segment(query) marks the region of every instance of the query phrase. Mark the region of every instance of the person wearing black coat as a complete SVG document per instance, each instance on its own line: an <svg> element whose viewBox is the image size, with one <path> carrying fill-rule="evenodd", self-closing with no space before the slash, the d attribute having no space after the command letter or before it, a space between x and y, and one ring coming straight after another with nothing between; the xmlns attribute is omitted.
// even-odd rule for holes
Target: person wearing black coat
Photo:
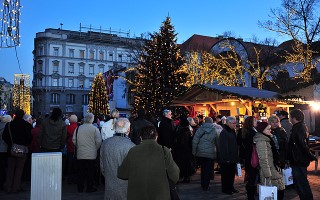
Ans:
<svg viewBox="0 0 320 200"><path fill-rule="evenodd" d="M163 112L163 116L164 115L159 125L158 138L157 143L158 141L158 144L165 146L168 148L172 148L173 147L174 139L175 128L174 123L172 119L172 114L170 110L165 109Z"/></svg>
<svg viewBox="0 0 320 200"><path fill-rule="evenodd" d="M245 176L246 188L248 200L254 200L254 197L257 190L257 184L258 180L259 172L258 168L253 168L251 164L251 160L253 149L253 138L257 132L258 131L254 128L257 126L257 122L255 118L253 116L249 116L245 119L242 130L239 134L241 135L242 141L244 161L245 171Z"/></svg>
<svg viewBox="0 0 320 200"><path fill-rule="evenodd" d="M307 168L312 160L316 160L316 158L310 151L308 144L308 135L307 128L304 122L304 113L299 109L295 109L290 112L290 120L293 124L289 141L288 146L288 157L290 164L292 168L292 172L293 180L295 187L300 199L305 199L312 200L313 196L307 177Z"/></svg>
<svg viewBox="0 0 320 200"><path fill-rule="evenodd" d="M192 176L195 172L195 168L193 159L191 142L192 138L192 133L190 128L189 123L186 117L182 117L175 133L175 139L176 143L173 145L173 149L172 151L174 160L180 169L180 178L183 178L183 183L189 183L190 181L190 176Z"/></svg>
<svg viewBox="0 0 320 200"><path fill-rule="evenodd" d="M287 134L284 128L282 126L281 128L280 120L278 116L273 115L268 118L268 121L271 126L271 132L273 136L273 139L275 143L278 155L278 158L276 165L282 169L286 168L285 167L287 154L288 143Z"/></svg>
<svg viewBox="0 0 320 200"><path fill-rule="evenodd" d="M219 142L221 171L221 176L222 192L226 194L232 195L234 193L239 193L237 192L239 191L234 188L234 181L236 170L236 164L238 161L238 149L235 130L237 123L236 118L231 116L229 116L226 120L226 124L220 134Z"/></svg>
<svg viewBox="0 0 320 200"><path fill-rule="evenodd" d="M8 193L16 193L21 191L21 178L23 171L25 162L27 158L27 154L23 157L14 157L10 155L10 151L13 143L20 145L28 146L32 141L32 135L31 131L32 129L32 125L23 119L24 114L25 114L23 110L19 109L15 112L15 117L12 122L6 124L2 137L2 138L8 146L8 168L6 181L5 185ZM10 127L10 133L9 130L9 125Z"/></svg>
<svg viewBox="0 0 320 200"><path fill-rule="evenodd" d="M138 108L137 114L138 114L137 118L132 121L131 125L130 132L129 136L132 142L137 145L141 143L140 133L141 129L147 126L152 125L154 125L149 121L148 121L145 119L146 111L144 108Z"/></svg>

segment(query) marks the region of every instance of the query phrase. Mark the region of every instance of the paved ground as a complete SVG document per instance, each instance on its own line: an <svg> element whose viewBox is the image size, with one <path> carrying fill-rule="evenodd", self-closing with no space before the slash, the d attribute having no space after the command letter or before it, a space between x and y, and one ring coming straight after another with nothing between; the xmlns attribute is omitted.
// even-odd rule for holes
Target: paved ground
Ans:
<svg viewBox="0 0 320 200"><path fill-rule="evenodd" d="M178 184L178 193L182 200L198 200L221 199L230 199L245 200L246 198L245 186L243 182L243 177L236 177L235 186L240 192L231 196L221 193L220 175L215 174L215 179L211 181L210 190L205 192L201 189L200 185L200 181L199 170L197 174L192 177L191 183L187 184ZM71 185L63 181L62 200L102 200L104 196L104 190L103 185L99 187L97 192L93 193L76 193L76 185ZM320 181L319 178L320 172L317 176L314 171L314 162L308 167L309 174L308 178L314 195L314 199L320 199L320 189L319 185ZM4 191L0 192L0 200L30 200L30 182L24 182L23 186L26 190L26 192L18 194L6 194ZM285 200L298 200L299 198L294 189L290 189L285 191Z"/></svg>

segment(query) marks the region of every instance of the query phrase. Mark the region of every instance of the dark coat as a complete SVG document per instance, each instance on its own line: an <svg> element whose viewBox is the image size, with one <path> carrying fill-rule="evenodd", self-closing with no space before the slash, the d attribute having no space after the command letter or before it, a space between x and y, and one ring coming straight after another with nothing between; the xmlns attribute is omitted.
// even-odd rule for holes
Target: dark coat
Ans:
<svg viewBox="0 0 320 200"><path fill-rule="evenodd" d="M140 134L141 129L149 125L153 125L152 123L148 121L143 118L136 118L131 124L130 133L129 135L132 142L137 145L141 143Z"/></svg>
<svg viewBox="0 0 320 200"><path fill-rule="evenodd" d="M178 128L175 134L176 142L173 146L173 150L172 151L173 157L176 163L180 169L180 177L187 177L192 175L195 173L194 162L194 158L192 154L192 150L191 143L192 135L191 131L189 127L182 127Z"/></svg>
<svg viewBox="0 0 320 200"><path fill-rule="evenodd" d="M128 154L118 169L118 177L121 179L128 180L128 193L127 200L170 200L169 186L166 171L166 167L167 169L168 175L171 181L175 183L179 180L179 168L173 160L169 149L165 147L164 148L151 139L149 140L143 140L141 144L134 147L129 150Z"/></svg>
<svg viewBox="0 0 320 200"><path fill-rule="evenodd" d="M229 126L225 125L224 128L220 134L219 141L220 162L223 163L228 163L226 162L233 163L237 163L238 161L238 148L237 144L236 135L235 131L230 129Z"/></svg>
<svg viewBox="0 0 320 200"><path fill-rule="evenodd" d="M247 133L243 138L244 153L245 163L245 169L246 173L250 173L250 172L255 169L251 166L251 160L253 149L253 138L257 132L254 128L250 128ZM241 131L240 133L237 133L242 135Z"/></svg>
<svg viewBox="0 0 320 200"><path fill-rule="evenodd" d="M277 150L278 150L278 162L280 163L277 163L278 166L283 169L285 166L285 162L287 155L287 149L288 145L287 134L284 128L280 127L279 127L275 129L272 129L272 134L277 138L278 144L279 146Z"/></svg>
<svg viewBox="0 0 320 200"><path fill-rule="evenodd" d="M63 148L66 143L67 135L67 130L65 122L61 119L54 121L50 118L46 118L42 123L39 134L38 139L38 141L41 147L48 149L59 149Z"/></svg>
<svg viewBox="0 0 320 200"><path fill-rule="evenodd" d="M173 120L166 117L163 117L160 123L158 133L158 140L157 140L159 144L165 146L169 148L171 148L173 147L174 139L175 126L174 125Z"/></svg>
<svg viewBox="0 0 320 200"><path fill-rule="evenodd" d="M22 119L15 119L11 122L6 124L2 137L2 138L8 146L8 152L10 151L12 144L12 142L19 145L23 145L28 146L30 143L31 145L32 137L31 131L32 129L32 125L24 120ZM10 128L11 132L12 140L11 139L8 126L10 123Z"/></svg>
<svg viewBox="0 0 320 200"><path fill-rule="evenodd" d="M298 122L292 126L291 134L288 145L288 158L290 162L290 165L294 166L305 167L309 166L310 162L316 159L314 155L311 153L307 142L308 138L306 129L306 125L302 122Z"/></svg>

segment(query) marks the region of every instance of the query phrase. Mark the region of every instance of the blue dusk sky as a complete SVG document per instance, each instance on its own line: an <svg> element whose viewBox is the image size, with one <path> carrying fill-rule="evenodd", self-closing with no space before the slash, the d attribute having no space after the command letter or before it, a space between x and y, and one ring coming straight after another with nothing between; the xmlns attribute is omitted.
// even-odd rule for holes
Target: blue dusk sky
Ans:
<svg viewBox="0 0 320 200"><path fill-rule="evenodd" d="M201 0L197 1L191 0L177 0L173 1L167 0L156 1L144 0L124 0L120 1L98 0L87 1L79 0L21 0L22 9L20 18L21 22L20 27L21 43L20 47L17 47L18 57L21 65L22 73L30 74L32 82L32 76L34 40L37 32L42 32L47 28L60 28L60 23L62 23L62 29L78 31L81 24L86 26L101 27L105 29L111 28L117 30L130 31L130 36L141 36L139 34L158 31L165 18L169 15L177 33L178 43L182 43L195 34L215 37L221 35L225 32L231 32L233 36L242 38L247 41L255 36L261 40L267 38L276 38L278 42L284 42L286 38L278 36L277 34L258 27L258 20L263 21L270 19L270 8L277 8L281 6L281 0L219 0ZM15 54L15 48L4 48L0 50L0 76L13 83L14 75L20 72Z"/></svg>

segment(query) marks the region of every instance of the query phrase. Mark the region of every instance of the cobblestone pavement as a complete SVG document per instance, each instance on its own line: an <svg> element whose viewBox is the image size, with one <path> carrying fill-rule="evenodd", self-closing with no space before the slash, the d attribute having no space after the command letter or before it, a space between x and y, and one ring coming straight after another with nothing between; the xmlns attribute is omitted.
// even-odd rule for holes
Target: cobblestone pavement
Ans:
<svg viewBox="0 0 320 200"><path fill-rule="evenodd" d="M221 184L220 182L221 178L219 174L215 174L215 178L211 182L209 191L202 191L200 184L200 176L198 171L192 178L190 183L186 184L177 184L178 192L181 200L200 200L219 199L230 200L234 199L241 200L246 200L246 195L245 186L243 182L243 177L236 177L235 182L235 188L239 190L239 193L231 195L226 195L221 192ZM62 191L62 200L102 200L104 197L104 187L101 185L96 193L78 193L76 189L76 185L72 184L72 185L64 181ZM319 178L320 172L316 175L314 171L314 162L310 164L308 169L309 173L308 177L313 193L315 199L320 199L320 189L319 185L320 181ZM26 190L26 192L17 194L8 194L3 191L0 192L0 200L30 200L30 182L23 182L23 186ZM288 189L285 192L284 200L298 200L299 198L294 189Z"/></svg>

